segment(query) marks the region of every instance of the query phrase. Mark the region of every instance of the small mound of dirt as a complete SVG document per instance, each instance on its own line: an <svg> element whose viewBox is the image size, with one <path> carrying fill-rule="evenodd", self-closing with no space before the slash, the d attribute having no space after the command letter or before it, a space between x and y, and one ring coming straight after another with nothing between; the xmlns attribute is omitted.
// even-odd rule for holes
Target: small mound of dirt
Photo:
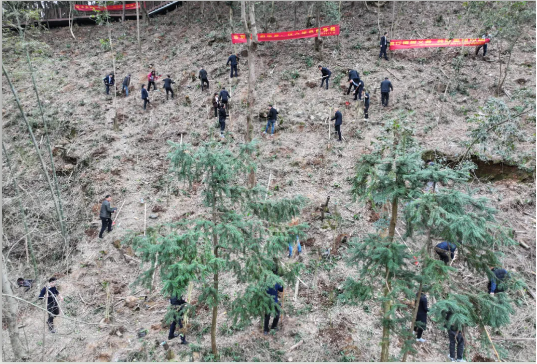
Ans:
<svg viewBox="0 0 537 364"><path fill-rule="evenodd" d="M495 360L490 358L485 357L479 354L475 354L472 360L474 362L495 362Z"/></svg>

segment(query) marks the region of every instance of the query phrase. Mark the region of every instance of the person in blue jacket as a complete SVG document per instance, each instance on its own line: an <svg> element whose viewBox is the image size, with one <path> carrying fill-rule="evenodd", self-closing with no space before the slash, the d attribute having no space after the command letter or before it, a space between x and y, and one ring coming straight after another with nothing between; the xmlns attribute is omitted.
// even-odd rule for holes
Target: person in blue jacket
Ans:
<svg viewBox="0 0 537 364"><path fill-rule="evenodd" d="M444 241L435 246L435 250L439 257L446 265L450 264L451 260L453 260L455 256L455 252L457 248L455 244L445 241Z"/></svg>
<svg viewBox="0 0 537 364"><path fill-rule="evenodd" d="M499 268L491 267L491 269L494 274L495 278L490 279L488 285L489 294L493 295L496 293L500 293L505 291L504 282L508 277L509 279L509 274L505 269Z"/></svg>
<svg viewBox="0 0 537 364"><path fill-rule="evenodd" d="M302 251L302 250L298 235L296 235L296 239L298 252L299 256ZM289 258L291 258L293 254L293 242L291 239L291 242L289 244Z"/></svg>
<svg viewBox="0 0 537 364"><path fill-rule="evenodd" d="M283 288L280 284L276 283L274 286L267 289L266 293L273 297L274 301L276 304L276 313L272 324L270 328L272 330L276 330L279 319L280 313L280 304L278 300L278 292L283 292ZM264 333L266 336L269 332L270 313L266 313L264 321Z"/></svg>

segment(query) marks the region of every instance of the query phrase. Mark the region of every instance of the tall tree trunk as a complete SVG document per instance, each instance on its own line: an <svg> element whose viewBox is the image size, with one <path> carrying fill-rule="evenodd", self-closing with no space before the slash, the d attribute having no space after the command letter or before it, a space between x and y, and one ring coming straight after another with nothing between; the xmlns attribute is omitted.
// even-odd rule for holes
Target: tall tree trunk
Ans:
<svg viewBox="0 0 537 364"><path fill-rule="evenodd" d="M383 326L381 346L381 362L388 362L389 360L390 333L390 329L389 324L384 324ZM386 268L386 285L383 292L384 298L387 298L390 293L391 286L391 282L390 273L388 268ZM389 313L391 309L392 302L388 300L383 303L383 319L388 321L389 317Z"/></svg>
<svg viewBox="0 0 537 364"><path fill-rule="evenodd" d="M113 99L114 118L113 123L114 131L118 131L119 130L117 113L116 100L117 93L116 90L117 90L116 83L117 85L116 81L113 86L113 92L114 90ZM110 50L112 58L114 77L115 79L116 75L115 56L113 49L112 39L111 28L109 20L107 20L108 29L110 46ZM121 80L118 81L121 82Z"/></svg>
<svg viewBox="0 0 537 364"><path fill-rule="evenodd" d="M388 236L391 242L393 240L395 233L396 224L398 215L398 199L396 196L392 201L392 209L391 216L388 233Z"/></svg>
<svg viewBox="0 0 537 364"><path fill-rule="evenodd" d="M423 279L420 283L417 298L416 296L415 302L410 329L411 331L415 327L421 294L423 289ZM431 229L429 228L427 232L426 244L426 248L424 253L422 256L422 262L425 262L426 258L431 256L429 250L429 246L432 246ZM401 361L405 362L408 356L409 351L405 352ZM422 266L422 277L423 275L423 264ZM435 186L433 186L433 194L434 190Z"/></svg>
<svg viewBox="0 0 537 364"><path fill-rule="evenodd" d="M219 284L219 280L218 267L213 275L213 287L215 296L214 299L215 305L212 311L211 334L211 342L212 352L215 358L218 354L216 342L216 331L218 311L218 304ZM216 260L218 258L218 238L216 234L213 229L212 237L213 239L213 252ZM213 222L216 226L217 222L216 205L216 194L213 193L212 208L212 216Z"/></svg>
<svg viewBox="0 0 537 364"><path fill-rule="evenodd" d="M38 282L37 281L38 273L37 269L37 265L34 254L33 247L29 230L25 211L22 204L22 200L19 188L11 163L9 156L3 142L2 143L2 147L4 156L5 156L9 171L13 179L13 183L15 188L16 198L18 202L19 211L22 216L23 225L25 230L26 237L27 253L31 256L32 263L34 270L34 281Z"/></svg>
<svg viewBox="0 0 537 364"><path fill-rule="evenodd" d="M147 11L147 3L148 2L144 1L142 3L142 17L146 24L147 25L151 24L150 23L150 19L149 15Z"/></svg>
<svg viewBox="0 0 537 364"><path fill-rule="evenodd" d="M138 54L140 60L141 58L141 49L140 36L139 17L139 1L136 1L136 11L137 29L137 34L138 50Z"/></svg>
<svg viewBox="0 0 537 364"><path fill-rule="evenodd" d="M501 59L500 62L500 78L498 83L497 94L499 96L501 95L501 91L508 73L508 70L512 56L512 53L515 46L522 33L519 32L517 36L514 40L509 50L509 54L507 63L505 69L504 74L502 79L501 66Z"/></svg>
<svg viewBox="0 0 537 364"><path fill-rule="evenodd" d="M122 16L122 23L126 22L125 21L126 4L126 2L125 1L121 2L123 3Z"/></svg>
<svg viewBox="0 0 537 364"><path fill-rule="evenodd" d="M298 3L297 1L293 1L294 9L294 15L293 30L296 30L297 14L297 3Z"/></svg>
<svg viewBox="0 0 537 364"><path fill-rule="evenodd" d="M246 5L245 1L241 1L241 14L246 33L248 52L248 84L247 107L247 129L245 138L247 142L251 142L253 138L253 121L252 110L255 104L256 96L255 86L256 82L255 68L257 45L257 29L255 21L255 8L253 2L249 2L249 20L246 11ZM249 171L248 183L251 189L255 184L255 172L253 168Z"/></svg>
<svg viewBox="0 0 537 364"><path fill-rule="evenodd" d="M321 53L322 55L322 49L321 30L320 12L320 8L323 3L321 2L317 2L316 9L317 26L318 28L317 36L315 39L315 50Z"/></svg>
<svg viewBox="0 0 537 364"><path fill-rule="evenodd" d="M37 153L39 159L41 164L42 169L48 183L53 199L57 216L59 221L63 239L65 244L65 248L67 249L67 239L63 220L61 211L55 196L54 188L41 153L38 144L36 140L31 126L28 120L25 115L19 100L18 95L12 84L7 72L2 63L2 69L5 75L15 99L19 109L28 129L31 138Z"/></svg>
<svg viewBox="0 0 537 364"><path fill-rule="evenodd" d="M69 5L69 26L70 32L73 38L76 40L76 36L75 38L72 28L73 21L74 21L71 16L72 13L73 3L70 2Z"/></svg>
<svg viewBox="0 0 537 364"><path fill-rule="evenodd" d="M308 11L308 13L306 23L306 28L310 28L313 25L311 20L313 16L313 8L315 4L315 2L312 2Z"/></svg>
<svg viewBox="0 0 537 364"><path fill-rule="evenodd" d="M7 322L10 340L15 358L15 361L22 361L27 358L27 354L22 344L19 334L17 321L18 311L18 305L16 299L5 295L6 303L5 310L3 310L5 316L4 316ZM7 271L4 260L2 258L2 290L4 294L14 296L8 279Z"/></svg>
<svg viewBox="0 0 537 364"><path fill-rule="evenodd" d="M234 33L233 15L233 6L231 5L229 6L230 18L230 23L231 33ZM237 44L233 43L233 53L235 54L237 53L236 49L236 45Z"/></svg>

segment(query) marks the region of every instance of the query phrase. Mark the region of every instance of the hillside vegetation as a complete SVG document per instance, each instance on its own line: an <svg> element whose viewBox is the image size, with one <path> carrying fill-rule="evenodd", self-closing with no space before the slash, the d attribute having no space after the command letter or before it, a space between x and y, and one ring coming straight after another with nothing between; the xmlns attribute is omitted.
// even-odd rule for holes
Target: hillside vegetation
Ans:
<svg viewBox="0 0 537 364"><path fill-rule="evenodd" d="M372 2L322 2L320 23L341 25L341 36L322 38L322 51L316 51L313 38L258 44L255 67L254 150L248 155L256 165L255 179L260 190L256 203L276 203L282 199L304 202L296 216L303 225L302 254L289 259L285 242L279 260L286 271L301 269L295 300L295 277L285 278L284 314L280 319L280 331L265 337L257 316L250 325L231 322L232 302L247 286L230 269L219 276L222 299L218 309L216 339L218 358L211 351L211 313L209 300L201 295L203 283L193 285L187 332L188 347L167 339L167 326L163 320L170 302L162 273L149 274L152 289L136 281L153 266L134 242L146 233L153 239L174 231L168 224L206 218L204 178L179 179L174 159L185 146L193 156L207 143L236 156L245 143L248 87L248 45L230 43L230 7L224 2L189 2L175 10L140 23L141 49L138 53L136 20L73 27L74 40L68 27L26 30L23 42L18 31L3 29L3 66L11 80L53 185L47 138L50 142L65 222L62 233L49 184L5 74L2 80L3 159L2 188L3 257L14 295L43 307L37 293L53 275L59 278L65 316L56 318L57 335L44 330L45 312L19 300L17 318L21 339L32 361L378 361L381 354L383 281L365 302L348 296L348 278L359 279L363 261L355 266L349 263L357 245L372 235L385 237L392 211L386 198L357 195L357 162L364 156L374 154L379 145L394 146L398 129L410 135L422 160L432 159L446 170L460 171L463 159L475 163L466 183L440 183L440 191L454 190L487 200L485 205L496 210L495 219L502 232L476 259L493 256L523 284L495 300L490 316L499 315L508 300L512 310L497 327L488 327L495 349L478 323L467 329L466 361L495 360L494 348L505 361L534 361L536 353L535 340L503 340L535 338L535 78L535 3L526 4L533 17L516 24L516 44L503 22L505 4L487 3L480 9L461 2L388 2L378 9ZM256 2L255 13L258 33L305 29L312 2ZM389 61L378 59L380 32L389 31L388 39L477 38L489 30L494 34L485 58L473 48L412 49L388 52ZM454 260L448 281L431 282L430 310L457 286L473 293L487 293L488 276L474 267L473 249ZM424 335L427 343L415 343L407 361L447 361L449 340L445 329L432 311ZM426 260L421 260L427 234L409 235L405 212L408 200L400 204L394 239L409 256L408 274L419 275ZM408 327L419 279L401 294L408 304L395 308L389 356L400 361L405 340L398 328ZM151 106L143 112L140 88L151 68L175 81L175 98L168 101L160 79L150 95ZM368 122L364 121L360 103L347 94L347 68L357 69L371 95ZM225 138L221 141L210 98L224 86L232 96ZM112 194L112 205L121 208L113 231L99 240L101 202L106 194ZM280 112L274 138L262 138L269 102ZM343 112L343 143L338 143L326 119L333 116L335 107ZM379 85L388 76L394 86L388 109L381 106ZM118 96L106 96L102 78L114 69L114 58ZM230 79L226 59L234 49L240 58L239 77ZM3 359L15 360L3 311ZM244 33L240 2L232 2L234 31ZM17 277L34 278L34 268L39 280L28 293L14 285ZM29 71L24 45L28 48L47 129L43 121ZM332 70L329 90L320 89L318 64ZM201 67L209 71L210 89L202 92L197 75ZM130 72L133 89L128 97L119 94L121 81ZM241 176L229 184L246 187L248 178ZM444 239L432 232L435 245ZM329 195L328 212L322 207Z"/></svg>

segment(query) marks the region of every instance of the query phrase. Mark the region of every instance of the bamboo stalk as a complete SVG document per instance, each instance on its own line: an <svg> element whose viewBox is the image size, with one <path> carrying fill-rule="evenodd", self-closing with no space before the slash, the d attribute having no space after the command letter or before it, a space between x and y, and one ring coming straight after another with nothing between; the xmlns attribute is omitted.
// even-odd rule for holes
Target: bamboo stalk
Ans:
<svg viewBox="0 0 537 364"><path fill-rule="evenodd" d="M50 158L53 177L56 195L58 202L59 209L60 215L60 225L62 234L66 240L66 231L64 223L65 219L63 213L63 208L61 200L61 196L58 183L55 166L50 140L49 138L48 125L44 117L44 114L41 102L40 101L39 94L35 80L33 67L30 58L28 49L24 43L25 33L22 32L18 15L17 16L17 20L20 31L20 36L23 43L24 48L26 52L26 57L28 65L32 80L33 88L35 92L43 125L44 127L46 140Z"/></svg>
<svg viewBox="0 0 537 364"><path fill-rule="evenodd" d="M488 331L484 325L483 327L486 333L490 343L494 351L496 356L497 356L498 361L501 361L500 357L497 351L496 350L495 345L493 343Z"/></svg>
<svg viewBox="0 0 537 364"><path fill-rule="evenodd" d="M15 189L16 194L19 207L19 212L21 213L24 227L26 235L26 243L27 255L28 253L28 248L32 259L32 263L34 268L34 281L37 281L38 274L37 271L37 266L35 258L33 251L33 246L31 242L28 227L26 216L21 200L19 187L12 169L11 163L7 151L2 140L3 153L6 158L7 163L9 171L13 178L13 182Z"/></svg>
<svg viewBox="0 0 537 364"><path fill-rule="evenodd" d="M60 208L56 200L53 186L41 153L30 123L29 122L23 110L17 93L9 77L5 68L2 63L2 69L5 75L15 99L19 109L28 129L31 138L37 153L44 174L47 180L53 199L56 211L62 230L62 234L65 244L65 248L67 248L67 240L63 222L62 215Z"/></svg>
<svg viewBox="0 0 537 364"><path fill-rule="evenodd" d="M147 205L148 204L144 203L144 237L146 234L146 223L147 209Z"/></svg>

